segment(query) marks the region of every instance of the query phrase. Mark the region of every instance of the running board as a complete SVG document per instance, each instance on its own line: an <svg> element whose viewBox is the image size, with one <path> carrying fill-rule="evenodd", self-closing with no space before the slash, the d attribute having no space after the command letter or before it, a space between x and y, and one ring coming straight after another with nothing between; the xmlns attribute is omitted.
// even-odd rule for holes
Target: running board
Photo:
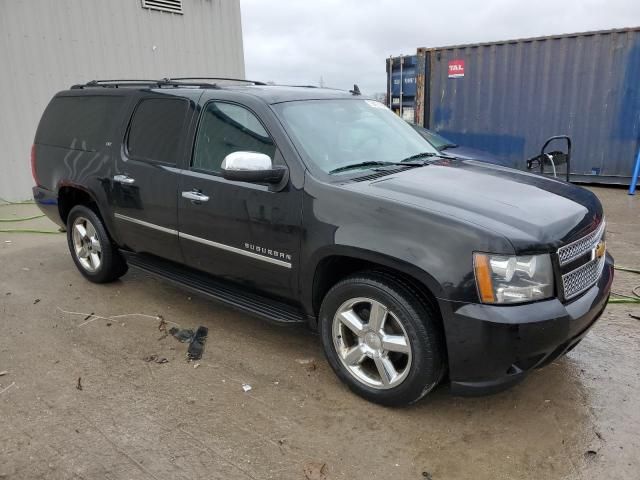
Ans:
<svg viewBox="0 0 640 480"><path fill-rule="evenodd" d="M237 285L215 278L209 275L181 265L149 255L139 254L121 250L122 255L126 258L128 265L197 293L231 306L239 310L252 314L281 325L291 325L308 324L308 319L302 310L290 305L243 289Z"/></svg>

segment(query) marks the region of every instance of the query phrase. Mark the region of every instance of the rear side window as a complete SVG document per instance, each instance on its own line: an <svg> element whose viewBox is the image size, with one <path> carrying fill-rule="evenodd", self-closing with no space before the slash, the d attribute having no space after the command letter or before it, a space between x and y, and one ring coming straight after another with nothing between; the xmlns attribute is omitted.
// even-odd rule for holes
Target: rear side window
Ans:
<svg viewBox="0 0 640 480"><path fill-rule="evenodd" d="M114 127L120 118L120 111L125 101L125 97L115 96L64 96L56 97L50 102L43 115L36 134L35 143L76 150L89 151L95 151L103 147Z"/></svg>
<svg viewBox="0 0 640 480"><path fill-rule="evenodd" d="M220 102L210 102L206 107L201 119L195 146L192 167L214 173L220 173L223 160L228 154L238 151L249 151L263 153L274 159L275 151L275 144L255 115L245 108L237 105Z"/></svg>
<svg viewBox="0 0 640 480"><path fill-rule="evenodd" d="M180 98L154 98L152 99L145 99L140 102L135 110L130 126L127 145L129 155L139 159L172 164L177 164L179 149L184 131L188 109L188 101Z"/></svg>

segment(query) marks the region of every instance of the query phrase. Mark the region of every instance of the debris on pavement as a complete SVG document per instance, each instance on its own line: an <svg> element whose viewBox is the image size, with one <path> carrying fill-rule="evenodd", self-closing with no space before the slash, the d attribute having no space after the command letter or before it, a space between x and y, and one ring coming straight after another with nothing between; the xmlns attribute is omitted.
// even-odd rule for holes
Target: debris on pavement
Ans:
<svg viewBox="0 0 640 480"><path fill-rule="evenodd" d="M248 384L244 384L243 383L242 388L244 392L250 392L248 391L252 390L252 386Z"/></svg>
<svg viewBox="0 0 640 480"><path fill-rule="evenodd" d="M190 342L194 335L193 329L180 329L176 327L172 327L169 332L172 336L178 340L183 343Z"/></svg>
<svg viewBox="0 0 640 480"><path fill-rule="evenodd" d="M143 358L143 362L144 361L148 363L152 362L160 364L168 363L169 362L167 358L153 354Z"/></svg>
<svg viewBox="0 0 640 480"><path fill-rule="evenodd" d="M82 391L83 389L83 387L81 381L81 377L78 377L77 383L76 385L76 389Z"/></svg>
<svg viewBox="0 0 640 480"><path fill-rule="evenodd" d="M640 320L640 316L635 315L631 314L627 314L630 315L628 316L635 319Z"/></svg>
<svg viewBox="0 0 640 480"><path fill-rule="evenodd" d="M326 480L326 463L319 463L309 462L304 466L303 470L306 480Z"/></svg>
<svg viewBox="0 0 640 480"><path fill-rule="evenodd" d="M11 384L4 388L5 389L0 390L0 394L2 394L4 393L14 386L15 386L15 382L12 382Z"/></svg>
<svg viewBox="0 0 640 480"><path fill-rule="evenodd" d="M168 335L167 327L167 323L164 319L162 315L157 315L160 320L158 325L158 329L162 334L162 335L159 339L159 340L167 337Z"/></svg>
<svg viewBox="0 0 640 480"><path fill-rule="evenodd" d="M0 376L3 376L8 374L8 371L0 371Z"/></svg>
<svg viewBox="0 0 640 480"><path fill-rule="evenodd" d="M194 363L193 367L194 369L199 367L200 365L200 363Z"/></svg>
<svg viewBox="0 0 640 480"><path fill-rule="evenodd" d="M427 471L423 471L422 474L423 477L428 480L433 480L431 473Z"/></svg>
<svg viewBox="0 0 640 480"><path fill-rule="evenodd" d="M203 326L199 326L195 334L192 338L188 347L187 356L189 360L197 360L201 359L208 334L208 328Z"/></svg>
<svg viewBox="0 0 640 480"><path fill-rule="evenodd" d="M36 304L40 302L41 300L38 298L36 298L33 303L34 304Z"/></svg>
<svg viewBox="0 0 640 480"><path fill-rule="evenodd" d="M593 459L596 457L597 453L597 451L593 450L587 450L584 455L587 460Z"/></svg>
<svg viewBox="0 0 640 480"><path fill-rule="evenodd" d="M296 362L304 366L306 371L311 372L316 370L317 366L316 362L314 358L307 358L303 359L297 359Z"/></svg>

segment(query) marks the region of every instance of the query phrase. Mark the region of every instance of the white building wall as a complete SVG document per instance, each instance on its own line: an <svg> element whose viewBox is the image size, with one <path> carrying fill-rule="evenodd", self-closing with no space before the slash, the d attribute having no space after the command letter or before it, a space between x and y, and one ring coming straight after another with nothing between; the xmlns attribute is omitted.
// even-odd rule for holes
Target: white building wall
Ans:
<svg viewBox="0 0 640 480"><path fill-rule="evenodd" d="M22 200L30 197L33 182L30 171L29 155L37 125L44 108L55 93L77 83L83 83L93 79L111 79L130 78L153 79L184 76L219 76L244 78L244 61L239 0L183 0L183 15L143 9L141 0L0 0L0 198L8 200Z"/></svg>

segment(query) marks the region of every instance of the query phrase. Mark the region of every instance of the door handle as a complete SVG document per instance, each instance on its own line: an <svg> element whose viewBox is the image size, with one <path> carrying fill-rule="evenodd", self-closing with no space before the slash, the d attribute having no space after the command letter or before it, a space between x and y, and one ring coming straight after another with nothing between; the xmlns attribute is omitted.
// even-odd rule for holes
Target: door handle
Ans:
<svg viewBox="0 0 640 480"><path fill-rule="evenodd" d="M117 174L119 175L114 175L113 180L115 182L116 182L129 185L134 183L135 179L125 174Z"/></svg>
<svg viewBox="0 0 640 480"><path fill-rule="evenodd" d="M193 203L197 204L202 203L209 201L209 196L195 190L190 191L183 191L181 195L184 198L189 200Z"/></svg>

